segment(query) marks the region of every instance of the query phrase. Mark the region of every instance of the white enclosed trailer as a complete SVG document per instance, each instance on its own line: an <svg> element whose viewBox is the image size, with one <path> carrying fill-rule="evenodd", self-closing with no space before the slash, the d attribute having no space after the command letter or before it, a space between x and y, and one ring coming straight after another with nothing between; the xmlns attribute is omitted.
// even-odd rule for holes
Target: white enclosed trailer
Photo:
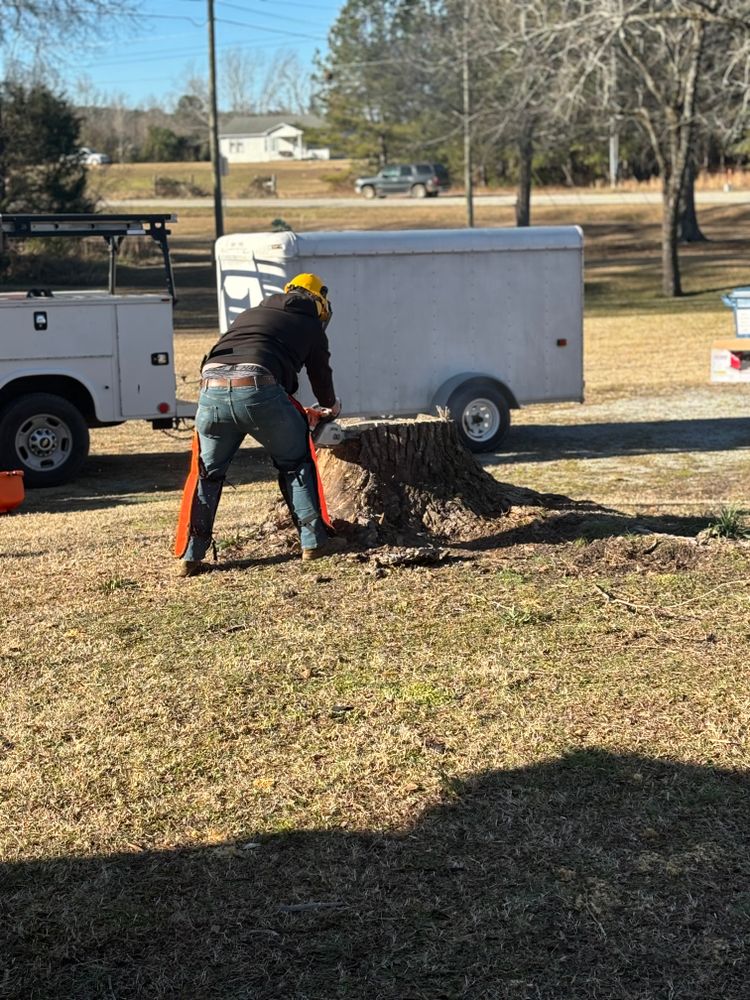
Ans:
<svg viewBox="0 0 750 1000"><path fill-rule="evenodd" d="M70 238L97 237L108 244L110 251L109 292L61 291L39 288L0 293L0 469L21 469L29 486L52 486L74 478L88 455L89 428L118 424L135 418L150 421L155 428L173 427L178 418L194 415L195 405L176 400L172 318L174 288L167 240L171 215L3 215L0 219L0 237L7 242L42 237ZM166 294L119 295L115 291L116 254L123 238L149 235L162 249L166 273Z"/></svg>
<svg viewBox="0 0 750 1000"><path fill-rule="evenodd" d="M311 270L327 284L334 311L329 331L335 387L347 415L374 417L434 412L438 406L450 410L469 448L483 452L495 448L510 424L510 409L531 403L583 400L583 238L579 227L536 227L519 229L497 229L238 234L221 237L216 244L220 326L223 333L241 312L281 289L294 274ZM306 405L314 401L305 378L298 395Z"/></svg>

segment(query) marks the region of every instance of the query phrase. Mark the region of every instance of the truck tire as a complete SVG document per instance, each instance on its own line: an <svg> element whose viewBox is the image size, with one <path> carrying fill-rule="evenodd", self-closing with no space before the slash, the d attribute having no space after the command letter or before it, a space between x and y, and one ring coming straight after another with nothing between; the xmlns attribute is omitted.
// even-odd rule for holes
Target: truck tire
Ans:
<svg viewBox="0 0 750 1000"><path fill-rule="evenodd" d="M461 384L450 396L447 407L452 418L456 423L460 438L471 452L477 453L493 451L508 431L511 421L509 404L502 392L490 380L472 379Z"/></svg>
<svg viewBox="0 0 750 1000"><path fill-rule="evenodd" d="M63 397L46 393L33 393L14 400L0 411L0 468L5 470L20 469L24 472L24 482L29 487L46 487L59 485L72 479L80 470L88 455L89 447L89 431L83 416L75 406Z"/></svg>
<svg viewBox="0 0 750 1000"><path fill-rule="evenodd" d="M362 195L367 199L373 199L375 196L375 188L371 185L364 185L361 190Z"/></svg>
<svg viewBox="0 0 750 1000"><path fill-rule="evenodd" d="M410 193L411 197L416 198L424 198L428 196L427 188L424 184L418 183L411 186Z"/></svg>

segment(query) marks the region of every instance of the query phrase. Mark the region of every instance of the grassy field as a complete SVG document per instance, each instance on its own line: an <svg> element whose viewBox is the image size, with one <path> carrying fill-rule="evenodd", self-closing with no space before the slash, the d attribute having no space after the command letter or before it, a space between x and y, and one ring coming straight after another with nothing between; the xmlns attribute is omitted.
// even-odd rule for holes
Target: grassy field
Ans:
<svg viewBox="0 0 750 1000"><path fill-rule="evenodd" d="M216 571L185 581L174 580L169 552L189 438L135 425L93 432L92 459L76 485L30 494L22 512L0 519L0 900L0 998L298 1000L745 1000L750 969L750 788L748 784L750 553L747 543L697 537L726 503L749 504L748 392L707 386L707 349L731 324L720 290L746 281L748 212L717 209L703 213L711 243L687 250L685 300L667 303L658 297L657 217L651 211L567 210L540 214L537 221L582 223L587 237L586 406L534 407L518 415L506 453L486 457L485 466L500 480L612 504L622 511L563 516L539 510L498 523L491 547L456 547L445 566L384 569L351 556L303 568L295 554L269 547L257 531L276 491L273 469L256 447L244 448L220 507ZM216 332L206 213L183 215L174 247L179 288L177 356L183 396L195 396L197 363ZM291 214L298 228L362 226L371 215L324 210ZM230 214L234 230L266 228L266 212ZM461 214L436 206L430 225L461 225ZM125 265L122 279L135 285L145 272ZM396 203L377 219L396 228ZM508 224L500 209L479 224Z"/></svg>
<svg viewBox="0 0 750 1000"><path fill-rule="evenodd" d="M346 159L338 159L330 161L279 161L249 164L232 164L221 183L226 198L259 196L254 180L275 175L278 198L323 197L341 194L352 196L354 177L371 174L373 168L365 163ZM175 162L171 163L124 163L89 168L88 191L94 197L118 199L154 197L158 192L158 178L168 178L209 195L213 189L212 170L209 162ZM750 188L750 177L744 171L735 171L731 176L722 174L702 175L697 182L698 190L717 190L729 183L735 191ZM660 181L656 178L649 182L623 182L621 189L627 191L660 191ZM504 188L478 188L479 193L502 191L512 193L512 185ZM455 191L460 191L460 178L454 177Z"/></svg>
<svg viewBox="0 0 750 1000"><path fill-rule="evenodd" d="M226 197L256 197L261 194L252 182L257 178L276 177L278 197L301 197L330 196L344 192L351 195L353 188L353 172L358 165L348 160L329 161L284 161L254 164L233 164L221 183ZM88 189L93 196L101 198L146 198L158 194L158 179L168 178L186 185L207 195L213 192L212 168L209 162L114 164L104 167L90 168L88 174Z"/></svg>

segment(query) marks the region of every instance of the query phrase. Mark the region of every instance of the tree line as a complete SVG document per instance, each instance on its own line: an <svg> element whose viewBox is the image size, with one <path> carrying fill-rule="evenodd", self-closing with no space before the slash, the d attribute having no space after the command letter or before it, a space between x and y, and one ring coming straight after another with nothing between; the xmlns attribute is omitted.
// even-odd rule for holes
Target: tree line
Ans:
<svg viewBox="0 0 750 1000"><path fill-rule="evenodd" d="M346 0L333 26L326 53L319 56L311 91L300 83L300 66L291 61L274 63L275 88L266 80L263 101L283 98L302 110L312 92L313 106L329 123L321 139L341 153L381 164L401 160L445 160L455 171L471 164L470 178L487 182L512 179L518 184L516 223L527 226L531 220L531 191L533 182L591 183L608 175L608 150L617 149L617 174L641 179L659 176L662 189L662 278L665 295L682 294L678 249L680 235L699 236L692 194L699 169L744 162L750 88L750 0ZM0 87L0 211L31 203L39 210L83 204L82 166L74 161L77 145L85 140L120 159L192 159L205 157L205 99L200 78L194 76L170 116L158 108L146 113L92 103L77 112L46 83L8 80ZM18 0L0 7L0 42L10 30L37 39L63 35L69 40L100 26L114 11L108 0L64 0L52 6L40 0ZM225 60L231 107L238 111L259 110L252 67L238 58ZM133 4L117 3L118 17L133 16Z"/></svg>
<svg viewBox="0 0 750 1000"><path fill-rule="evenodd" d="M417 159L444 160L456 171L463 167L468 133L474 174L478 180L517 182L517 224L530 224L530 194L533 181L585 184L608 177L610 150L617 150L617 177L660 177L662 193L662 282L665 295L682 294L678 250L681 220L689 222L695 176L700 168L744 162L750 71L750 0L347 0L330 33L328 51L318 59L316 102L329 127L324 139L341 152L378 163Z"/></svg>

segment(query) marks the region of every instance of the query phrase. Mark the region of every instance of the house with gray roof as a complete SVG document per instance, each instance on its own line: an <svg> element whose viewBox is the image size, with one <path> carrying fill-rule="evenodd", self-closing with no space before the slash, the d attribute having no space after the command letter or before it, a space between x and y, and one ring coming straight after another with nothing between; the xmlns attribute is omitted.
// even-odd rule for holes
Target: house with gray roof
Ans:
<svg viewBox="0 0 750 1000"><path fill-rule="evenodd" d="M324 127L325 121L315 115L282 113L274 115L232 115L220 124L219 141L220 154L230 163L264 162L294 159L330 159L329 149L308 148L304 136L307 129Z"/></svg>

